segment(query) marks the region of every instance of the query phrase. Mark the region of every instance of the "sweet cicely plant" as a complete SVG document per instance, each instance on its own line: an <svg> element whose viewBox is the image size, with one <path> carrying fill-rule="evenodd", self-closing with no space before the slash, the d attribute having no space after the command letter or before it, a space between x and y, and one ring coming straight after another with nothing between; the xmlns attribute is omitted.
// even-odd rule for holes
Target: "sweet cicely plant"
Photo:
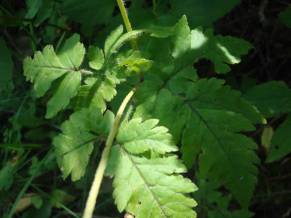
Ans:
<svg viewBox="0 0 291 218"><path fill-rule="evenodd" d="M34 84L34 90L37 97L47 96L47 105L46 118L50 119L65 111L71 113L69 118L61 126L61 133L52 139L58 163L64 178L71 177L72 181L77 181L84 176L93 150L104 146L86 204L83 217L92 218L97 198L104 175L113 178L113 195L118 211L132 214L135 218L156 217L190 218L196 216L194 209L196 202L192 197L197 188L190 179L185 178L182 174L192 167L195 159L199 157L199 168L197 177L202 185L204 181L211 181L211 188L216 189L223 185L243 208L247 208L256 180L256 164L258 160L254 153L256 146L254 142L239 132L253 130L253 123L262 122L262 117L249 103L241 98L240 93L224 85L224 81L216 78L206 79L200 78L193 65L198 59L205 58L211 60L217 73L227 73L230 69L228 65L240 62L240 56L247 53L251 46L248 42L231 37L215 36L211 30L190 29L185 15L173 26L160 26L152 25L144 29L132 30L125 8L121 0L117 1L127 32L120 26L109 34L102 49L93 45L85 49L77 33L65 41L60 49L56 51L53 46L48 45L41 51L36 52L33 58L27 57L24 62L24 73L27 79ZM233 54L228 50L229 46L237 48ZM179 159L179 147L183 161Z"/></svg>
<svg viewBox="0 0 291 218"><path fill-rule="evenodd" d="M113 195L117 206L120 212L125 210L137 217L196 217L195 213L192 208L197 204L188 194L195 191L196 187L189 179L183 178L180 174L186 172L186 168L178 158L176 153L178 149L166 127L160 126L157 119L145 119L139 115L129 115L124 117L125 110L135 93L139 90L142 83L139 78L152 69L153 61L145 57L144 51L137 49L136 38L143 34L154 37L161 38L159 30L132 30L122 2L118 1L123 16L129 33L123 33L123 26L119 27L109 35L105 42L103 50L92 45L87 53L87 60L84 60L86 50L78 35L74 35L65 42L61 50L56 53L53 47L49 45L44 48L42 52L37 52L33 58L27 58L24 62L24 74L32 82L37 96L40 97L52 90L51 96L47 104L46 118L52 118L68 106L72 98L78 98L78 104L70 118L61 125L62 133L53 140L60 168L66 178L70 174L73 181L79 180L84 174L91 154L95 145L102 144L103 137L107 137L104 148L87 201L83 217L91 218L96 202L102 179L106 169L108 175L113 177L114 191ZM118 94L117 86L123 83L132 88L124 98L116 114L110 111L107 104ZM127 48L121 51L122 46L128 41L132 41L133 48ZM167 33L165 37L169 37L175 33ZM90 69L84 69L82 65L88 65ZM57 88L52 87L54 82L58 83ZM133 80L131 85L127 80Z"/></svg>

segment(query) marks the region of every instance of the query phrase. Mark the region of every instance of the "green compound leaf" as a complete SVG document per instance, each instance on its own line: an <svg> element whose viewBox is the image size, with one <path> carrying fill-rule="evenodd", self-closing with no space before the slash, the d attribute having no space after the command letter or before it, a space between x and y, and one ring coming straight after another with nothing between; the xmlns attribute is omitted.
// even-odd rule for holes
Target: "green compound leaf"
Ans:
<svg viewBox="0 0 291 218"><path fill-rule="evenodd" d="M103 117L100 111L96 110L83 109L71 115L69 120L64 122L61 127L62 133L54 138L53 143L55 147L55 151L57 158L58 163L61 170L65 179L70 173L72 181L79 180L85 173L86 169L89 159L94 147L94 143L98 141L104 137L108 134L114 120L114 116L112 112L107 111Z"/></svg>
<svg viewBox="0 0 291 218"><path fill-rule="evenodd" d="M174 34L178 34L162 41L153 39L147 49L152 54L153 65L150 72L145 75L144 82L139 89L136 96L138 105L134 117L153 118L159 119L162 125L166 126L174 137L175 142L181 142L183 158L190 169L195 162L199 163L199 173L203 179L208 179L219 183L220 187L226 188L243 208L247 207L253 192L256 183L257 165L259 160L255 152L257 146L251 139L243 135L242 132L253 131L255 123L265 123L264 119L257 109L242 97L241 93L225 85L223 80L213 78L209 79L199 79L196 72L193 68L193 63L201 58L208 58L214 62L219 73L224 73L230 69L225 67L228 59L227 54L221 53L217 56L215 51L220 49L216 43L223 42L224 37L218 36L196 29L191 31L183 18L178 22L180 26ZM232 42L224 46L235 48L236 43ZM242 54L239 49L230 54L236 57L238 53ZM186 40L174 40L180 37Z"/></svg>
<svg viewBox="0 0 291 218"><path fill-rule="evenodd" d="M267 161L268 162L272 162L278 160L283 157L287 155L291 152L291 142L290 138L291 126L291 116L289 115L285 121L277 128L272 138L270 150L268 154Z"/></svg>
<svg viewBox="0 0 291 218"><path fill-rule="evenodd" d="M128 121L123 121L116 140L117 144L112 149L108 169L109 173L114 175L114 191L113 195L118 208L120 212L124 210L132 214L137 218L154 217L196 217L196 213L191 208L196 206L196 202L186 195L197 190L196 186L188 179L183 178L179 173L185 173L186 169L183 165L172 152L177 150L177 147L173 145L170 135L165 127L157 126L158 121L154 119L143 121L139 118Z"/></svg>
<svg viewBox="0 0 291 218"><path fill-rule="evenodd" d="M142 90L144 96L148 92L148 97L138 106L136 116L160 118L162 124L168 127L174 135L177 141L182 140L182 148L183 158L189 167L191 167L196 158L200 158L199 168L201 176L214 180L227 187L241 204L245 206L248 204L256 183L256 176L257 170L255 165L259 162L255 154L256 144L249 138L239 133L242 131L251 131L255 129L249 119L259 122L261 118L254 108L241 98L238 92L232 90L228 87L223 85L222 81L214 79L206 80L203 79L183 86L189 88L188 92L180 94L187 97L185 100L168 87L154 90L145 84Z"/></svg>
<svg viewBox="0 0 291 218"><path fill-rule="evenodd" d="M35 53L34 58L27 57L24 61L23 66L26 79L34 83L34 88L37 97L42 97L50 88L53 82L59 79L59 83L57 89L49 101L47 107L46 118L51 118L68 105L72 97L76 96L79 87L81 83L81 73L79 69L85 54L85 48L79 41L79 35L74 35L66 41L58 56L51 45L45 47L42 52L39 51Z"/></svg>

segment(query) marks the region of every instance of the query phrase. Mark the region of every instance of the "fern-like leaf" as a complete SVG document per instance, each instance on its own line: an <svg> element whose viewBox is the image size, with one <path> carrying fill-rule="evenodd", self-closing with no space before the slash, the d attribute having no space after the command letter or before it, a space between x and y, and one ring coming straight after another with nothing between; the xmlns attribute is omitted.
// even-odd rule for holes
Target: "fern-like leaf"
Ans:
<svg viewBox="0 0 291 218"><path fill-rule="evenodd" d="M199 173L203 179L209 179L218 183L229 190L233 196L243 207L247 207L253 192L256 183L256 179L258 158L255 153L256 145L252 140L240 133L254 130L253 123L261 123L266 122L256 108L247 101L243 99L240 93L224 85L224 80L214 79L200 79L193 67L193 63L201 58L208 58L214 62L219 73L224 73L229 70L226 64L233 64L239 61L228 61L230 53L234 57L238 57L249 49L248 43L244 49L233 49L238 45L237 40L231 41L230 45L224 44L228 49L227 53L219 53L219 57L215 56L213 50L218 49L217 43L226 41L221 37L212 36L208 38L203 32L196 29L193 33L188 26L187 21L184 17L176 25L176 36L171 36L170 40L156 41L151 42L152 47L153 61L152 72L145 75L144 83L138 91L137 96L139 104L135 113L135 117L152 118L159 118L162 125L168 127L173 135L176 142L181 142L183 157L188 167L192 166L197 159L199 164ZM156 48L156 43L160 43L159 52L153 52Z"/></svg>
<svg viewBox="0 0 291 218"><path fill-rule="evenodd" d="M185 91L179 94L188 98L183 98L170 87L152 91L152 87L144 87L141 91L145 95L145 90L148 89L149 95L144 103L138 106L136 116L140 116L160 118L163 125L168 126L175 136L177 141L182 140L182 148L183 158L190 168L197 157L200 157L200 173L206 178L219 181L230 190L242 205L247 205L249 201L256 182L256 166L258 159L255 154L256 145L250 138L238 133L242 131L251 131L255 129L249 119L253 119L259 121L260 117L253 108L234 91L223 85L222 81L214 79L206 80L202 79L184 86L189 88L189 92ZM244 190L244 192L238 191L239 190Z"/></svg>
<svg viewBox="0 0 291 218"><path fill-rule="evenodd" d="M81 73L79 69L85 54L85 48L79 41L79 35L74 35L67 40L59 54L57 55L51 45L45 47L42 52L36 52L33 59L29 57L24 60L24 74L28 80L34 83L34 87L37 97L42 97L50 88L55 80L60 79L57 89L48 102L47 109L46 118L51 118L57 114L61 110L65 108L69 103L71 98L75 96L81 83Z"/></svg>
<svg viewBox="0 0 291 218"><path fill-rule="evenodd" d="M196 202L185 194L193 192L198 188L188 179L183 178L180 174L186 172L186 168L184 166L172 152L177 150L177 147L173 145L170 135L165 127L157 126L158 121L153 119L142 122L141 118L137 118L132 120L123 122L119 131L117 138L117 145L114 146L111 152L110 164L107 171L114 176L114 197L119 211L125 210L139 218L152 217L160 218L161 217L196 217L196 213L193 211L192 207L196 206Z"/></svg>
<svg viewBox="0 0 291 218"><path fill-rule="evenodd" d="M61 127L62 133L55 137L53 141L58 162L60 168L63 173L64 178L71 174L71 177L73 181L79 180L85 173L86 169L89 159L94 147L94 143L98 141L107 135L110 129L114 119L114 115L109 111L103 116L100 111L96 110L94 111L87 109L83 109L71 115L69 120L64 122Z"/></svg>

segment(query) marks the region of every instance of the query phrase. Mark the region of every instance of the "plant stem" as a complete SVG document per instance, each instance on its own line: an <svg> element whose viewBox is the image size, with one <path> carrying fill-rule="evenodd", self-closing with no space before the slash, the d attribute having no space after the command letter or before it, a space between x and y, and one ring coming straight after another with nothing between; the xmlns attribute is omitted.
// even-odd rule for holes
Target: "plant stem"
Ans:
<svg viewBox="0 0 291 218"><path fill-rule="evenodd" d="M131 32L133 29L128 16L123 0L117 0L117 2L122 18L126 28L127 32ZM134 50L138 50L138 46L137 39L132 39L131 42L131 46ZM140 77L140 81L141 83L144 79L143 71L142 73L141 71Z"/></svg>
<svg viewBox="0 0 291 218"><path fill-rule="evenodd" d="M130 22L128 16L126 9L122 0L117 0L117 3L123 19L123 21L125 25L127 32L129 32L133 30Z"/></svg>
<svg viewBox="0 0 291 218"><path fill-rule="evenodd" d="M117 2L122 18L126 28L127 32L131 32L133 30L129 19L128 16L123 0L117 0ZM136 39L134 39L131 41L132 47L133 49L137 49L138 48Z"/></svg>
<svg viewBox="0 0 291 218"><path fill-rule="evenodd" d="M101 184L107 164L111 148L118 130L121 120L122 116L127 105L134 94L136 89L134 87L127 95L123 100L117 112L113 125L111 129L108 137L105 144L105 147L102 153L100 161L95 173L94 180L91 186L88 198L87 199L85 208L83 218L92 218L92 217L96 203L97 198L100 188ZM126 9L122 0L116 0L124 23L126 28L127 32L131 32L133 30L130 22L128 16ZM133 49L137 49L137 42L134 38L131 43Z"/></svg>
<svg viewBox="0 0 291 218"><path fill-rule="evenodd" d="M122 116L127 105L134 94L135 93L135 89L134 87L127 95L123 100L117 112L113 125L111 129L108 137L105 144L105 147L102 153L101 159L95 173L94 180L91 186L91 187L88 198L87 199L86 206L84 211L83 218L92 218L92 217L96 202L99 191L106 167L110 152L113 142L118 130Z"/></svg>

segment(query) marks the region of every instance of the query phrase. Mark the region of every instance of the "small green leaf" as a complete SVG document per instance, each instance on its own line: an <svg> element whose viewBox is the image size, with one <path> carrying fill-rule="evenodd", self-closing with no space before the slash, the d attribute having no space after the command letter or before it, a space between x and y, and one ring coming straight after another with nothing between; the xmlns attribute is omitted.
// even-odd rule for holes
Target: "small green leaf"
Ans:
<svg viewBox="0 0 291 218"><path fill-rule="evenodd" d="M81 79L81 74L78 68L79 68L83 60L85 53L85 48L79 41L79 35L76 34L65 41L64 45L57 56L53 48L53 47L49 45L44 48L42 52L36 52L33 59L29 57L25 58L23 66L26 79L34 83L34 88L37 97L42 97L50 88L55 80L61 78L60 84L54 94L49 101L47 111L46 117L51 118L57 114L61 110L65 108L69 103L71 98L75 96L80 85Z"/></svg>
<svg viewBox="0 0 291 218"><path fill-rule="evenodd" d="M134 51L130 50L124 55L119 55L116 60L117 60L118 67L121 67L121 71L127 76L129 76L133 74L139 74L139 73L148 71L151 67L152 65L152 61L147 59L143 57L139 51Z"/></svg>
<svg viewBox="0 0 291 218"><path fill-rule="evenodd" d="M57 158L58 163L61 170L65 179L70 173L72 181L76 181L80 179L85 173L86 169L89 159L94 147L95 142L99 141L103 137L107 135L110 129L113 122L114 116L110 111L106 112L104 116L97 110L83 109L77 112L76 112L70 116L69 120L64 122L61 127L62 133L55 137L53 141Z"/></svg>
<svg viewBox="0 0 291 218"><path fill-rule="evenodd" d="M91 95L89 95L89 107L93 109L97 109L98 108L102 110L100 111L105 111L107 106L106 107L106 102L110 102L117 93L116 88L115 90L116 85L115 81L109 79L109 74L103 81L99 78L88 78L85 82L90 89Z"/></svg>
<svg viewBox="0 0 291 218"><path fill-rule="evenodd" d="M79 72L72 72L74 73L67 74L60 84L56 91L52 97L48 102L47 105L47 111L45 117L49 119L50 118L54 117L58 112L66 108L66 107L69 103L70 99L76 95L81 84L81 73Z"/></svg>
<svg viewBox="0 0 291 218"><path fill-rule="evenodd" d="M81 43L80 42L80 37L78 34L74 34L69 38L67 39L61 49L58 54L58 56L63 65L72 69L77 69L82 63L83 59L85 55L85 49L83 44Z"/></svg>
<svg viewBox="0 0 291 218"><path fill-rule="evenodd" d="M103 51L99 48L94 46L90 46L88 52L89 65L92 69L99 70L101 69L104 63L104 56Z"/></svg>
<svg viewBox="0 0 291 218"><path fill-rule="evenodd" d="M164 154L169 152L173 152L179 149L173 144L171 135L168 133L168 129L164 127L156 127L158 120L153 119L142 122L142 119L132 119L130 122L124 122L120 128L119 133L117 137L117 141L122 144L124 148L128 151L133 154L138 154L143 153L147 151L152 151L156 152L160 154Z"/></svg>

